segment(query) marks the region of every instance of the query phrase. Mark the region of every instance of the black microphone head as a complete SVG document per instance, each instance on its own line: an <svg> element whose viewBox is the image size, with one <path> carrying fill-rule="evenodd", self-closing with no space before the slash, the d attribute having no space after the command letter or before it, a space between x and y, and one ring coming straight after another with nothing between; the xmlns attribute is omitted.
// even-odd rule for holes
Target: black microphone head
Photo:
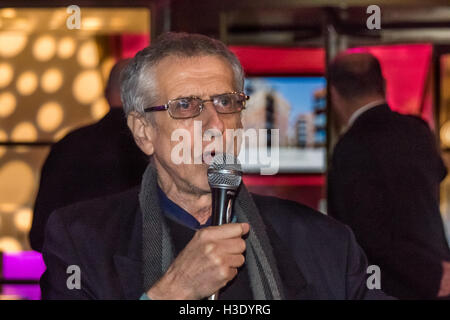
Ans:
<svg viewBox="0 0 450 320"><path fill-rule="evenodd" d="M242 172L241 165L239 161L234 155L226 153L217 153L214 157L208 169L208 181L211 188L221 188L226 189L237 190L242 180Z"/></svg>

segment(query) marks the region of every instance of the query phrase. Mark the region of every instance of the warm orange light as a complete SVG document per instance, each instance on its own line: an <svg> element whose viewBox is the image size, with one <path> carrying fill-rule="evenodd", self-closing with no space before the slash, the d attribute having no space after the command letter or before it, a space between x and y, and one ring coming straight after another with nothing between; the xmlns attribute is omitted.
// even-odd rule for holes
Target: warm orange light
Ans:
<svg viewBox="0 0 450 320"><path fill-rule="evenodd" d="M23 95L29 95L33 93L36 89L38 84L38 80L37 76L34 72L30 71L26 71L21 74L17 80L16 85L18 92Z"/></svg>
<svg viewBox="0 0 450 320"><path fill-rule="evenodd" d="M41 78L41 86L44 91L48 93L52 93L55 92L61 88L63 81L63 76L62 72L58 69L54 68L51 68L44 72L44 73Z"/></svg>
<svg viewBox="0 0 450 320"><path fill-rule="evenodd" d="M108 79L111 71L116 62L116 60L112 57L108 57L102 62L101 67L101 69L102 75L104 79Z"/></svg>
<svg viewBox="0 0 450 320"><path fill-rule="evenodd" d="M37 123L40 128L44 131L49 132L53 131L58 128L61 124L63 119L63 113L64 115L63 109L59 103L55 102L48 102L41 106L37 114Z"/></svg>
<svg viewBox="0 0 450 320"><path fill-rule="evenodd" d="M5 8L0 10L0 15L5 18L15 18L16 16L16 10L12 8Z"/></svg>
<svg viewBox="0 0 450 320"><path fill-rule="evenodd" d="M7 141L7 133L5 131L1 130L0 131L0 141ZM7 151L7 150L5 146L0 146L0 159Z"/></svg>
<svg viewBox="0 0 450 320"><path fill-rule="evenodd" d="M14 160L8 162L1 167L0 168L0 210L6 212L11 212L22 206L31 200L30 198L35 184L33 171L27 163L18 160Z"/></svg>
<svg viewBox="0 0 450 320"><path fill-rule="evenodd" d="M103 97L99 99L91 106L91 114L94 119L98 120L105 116L108 112L110 108L108 103L106 99Z"/></svg>
<svg viewBox="0 0 450 320"><path fill-rule="evenodd" d="M15 126L11 134L11 140L14 141L24 141L31 142L36 141L37 137L37 133L36 129L32 123L28 122L21 122Z"/></svg>
<svg viewBox="0 0 450 320"><path fill-rule="evenodd" d="M24 32L8 31L0 32L0 56L6 58L13 57L17 55L25 48L27 41L27 36Z"/></svg>
<svg viewBox="0 0 450 320"><path fill-rule="evenodd" d="M77 60L80 65L86 68L95 67L98 65L99 61L99 50L97 45L95 41L91 40L89 40L81 45L77 55Z"/></svg>
<svg viewBox="0 0 450 320"><path fill-rule="evenodd" d="M13 67L8 63L0 63L0 88L3 88L7 86L11 83L14 73Z"/></svg>
<svg viewBox="0 0 450 320"><path fill-rule="evenodd" d="M94 70L86 70L77 75L73 82L73 86L72 90L75 97L80 103L86 104L91 103L97 99L102 93L103 88L101 75L98 71Z"/></svg>
<svg viewBox="0 0 450 320"><path fill-rule="evenodd" d="M46 35L39 37L34 43L32 51L35 58L40 61L47 61L51 59L54 55L56 50L56 43L54 37L53 37L49 35Z"/></svg>
<svg viewBox="0 0 450 320"><path fill-rule="evenodd" d="M20 252L22 249L22 247L19 241L12 237L6 236L0 238L0 251L5 252Z"/></svg>
<svg viewBox="0 0 450 320"><path fill-rule="evenodd" d="M446 121L442 126L440 130L440 138L443 145L448 148L450 147L450 121Z"/></svg>
<svg viewBox="0 0 450 320"><path fill-rule="evenodd" d="M0 96L0 118L4 118L9 116L15 111L16 105L16 99L14 95L11 92L7 91L8 92L1 93Z"/></svg>
<svg viewBox="0 0 450 320"><path fill-rule="evenodd" d="M57 54L59 58L64 59L70 58L73 54L75 50L76 45L75 40L71 37L65 37L58 41L58 43Z"/></svg>
<svg viewBox="0 0 450 320"><path fill-rule="evenodd" d="M31 209L32 208L27 207L25 208L19 209L14 215L14 223L17 229L23 232L29 232L32 222L32 217L33 213Z"/></svg>

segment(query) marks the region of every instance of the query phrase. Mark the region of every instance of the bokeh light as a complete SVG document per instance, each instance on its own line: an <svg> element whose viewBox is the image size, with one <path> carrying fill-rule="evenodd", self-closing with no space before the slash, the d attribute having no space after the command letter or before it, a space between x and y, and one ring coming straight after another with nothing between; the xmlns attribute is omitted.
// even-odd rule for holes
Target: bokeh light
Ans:
<svg viewBox="0 0 450 320"><path fill-rule="evenodd" d="M0 10L1 16L5 18L15 18L16 16L16 10L13 8L5 8Z"/></svg>
<svg viewBox="0 0 450 320"><path fill-rule="evenodd" d="M23 232L29 232L30 228L31 228L33 212L32 212L31 208L27 207L26 208L22 208L17 211L14 215L14 224L18 230L22 231Z"/></svg>
<svg viewBox="0 0 450 320"><path fill-rule="evenodd" d="M0 251L5 252L20 252L22 249L22 247L19 241L12 237L6 236L0 238Z"/></svg>
<svg viewBox="0 0 450 320"><path fill-rule="evenodd" d="M83 30L99 30L102 25L102 23L100 19L96 17L87 17L83 19L82 18L81 24L83 25L81 26Z"/></svg>
<svg viewBox="0 0 450 320"><path fill-rule="evenodd" d="M7 140L7 133L5 131L1 130L0 131L0 142L8 141ZM7 150L5 146L0 146L0 159L7 151Z"/></svg>
<svg viewBox="0 0 450 320"><path fill-rule="evenodd" d="M102 93L103 88L101 75L98 71L94 70L86 70L77 75L73 83L73 93L75 97L80 103L87 104L94 102Z"/></svg>
<svg viewBox="0 0 450 320"><path fill-rule="evenodd" d="M107 101L104 97L100 97L91 107L91 115L94 119L98 120L105 116L108 112L110 109L109 105Z"/></svg>
<svg viewBox="0 0 450 320"><path fill-rule="evenodd" d="M0 32L0 57L8 58L13 57L19 54L25 47L28 39L26 34L24 32L10 31Z"/></svg>
<svg viewBox="0 0 450 320"><path fill-rule="evenodd" d="M64 59L70 58L74 53L76 45L75 40L71 37L62 37L64 38L60 39L58 43L57 54L59 58Z"/></svg>
<svg viewBox="0 0 450 320"><path fill-rule="evenodd" d="M0 63L0 88L3 88L9 85L11 82L13 78L14 72L13 67L8 63Z"/></svg>
<svg viewBox="0 0 450 320"><path fill-rule="evenodd" d="M441 141L444 146L445 147L450 148L450 121L446 121L442 126L440 130L440 137Z"/></svg>
<svg viewBox="0 0 450 320"><path fill-rule="evenodd" d="M7 212L11 212L22 206L27 202L29 202L34 186L34 178L33 171L27 163L19 160L14 160L8 162L1 167L0 168L0 210Z"/></svg>
<svg viewBox="0 0 450 320"><path fill-rule="evenodd" d="M36 73L31 71L26 71L21 74L17 80L16 85L16 87L19 93L26 96L31 94L36 90L38 83L38 79Z"/></svg>
<svg viewBox="0 0 450 320"><path fill-rule="evenodd" d="M106 57L102 63L101 68L102 75L104 79L108 79L111 71L117 60L112 57Z"/></svg>
<svg viewBox="0 0 450 320"><path fill-rule="evenodd" d="M99 63L99 50L97 44L94 40L90 40L83 43L80 48L77 55L77 60L80 65L86 68L96 67Z"/></svg>
<svg viewBox="0 0 450 320"><path fill-rule="evenodd" d="M62 107L59 103L55 102L47 102L39 108L37 115L37 123L40 129L47 132L50 132L56 129L61 125L63 118L64 112Z"/></svg>
<svg viewBox="0 0 450 320"><path fill-rule="evenodd" d="M52 68L45 71L41 78L41 86L44 91L48 93L52 93L55 92L61 88L63 81L63 75L61 71L56 68Z"/></svg>
<svg viewBox="0 0 450 320"><path fill-rule="evenodd" d="M33 55L37 60L42 61L47 61L51 59L55 54L56 48L56 43L55 38L49 35L44 35L40 37L35 41L32 49Z"/></svg>
<svg viewBox="0 0 450 320"><path fill-rule="evenodd" d="M14 95L10 92L9 91L1 93L0 94L0 118L4 118L10 116L14 111L16 107L16 99Z"/></svg>
<svg viewBox="0 0 450 320"><path fill-rule="evenodd" d="M11 136L11 140L15 142L22 142L20 141L32 142L37 140L37 131L35 127L32 123L24 121L16 125L12 131Z"/></svg>
<svg viewBox="0 0 450 320"><path fill-rule="evenodd" d="M69 126L62 129L61 129L55 133L54 138L55 141L58 141L65 137L70 131L73 128Z"/></svg>

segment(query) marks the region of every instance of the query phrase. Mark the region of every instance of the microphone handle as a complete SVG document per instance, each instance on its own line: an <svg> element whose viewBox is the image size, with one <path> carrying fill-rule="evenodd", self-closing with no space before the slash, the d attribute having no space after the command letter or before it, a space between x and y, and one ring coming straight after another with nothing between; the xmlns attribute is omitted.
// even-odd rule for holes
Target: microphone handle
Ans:
<svg viewBox="0 0 450 320"><path fill-rule="evenodd" d="M214 226L219 226L225 224L230 223L233 204L234 198L236 193L235 190L226 189L222 188L212 188L212 219L211 224ZM207 300L218 300L219 290L212 295Z"/></svg>

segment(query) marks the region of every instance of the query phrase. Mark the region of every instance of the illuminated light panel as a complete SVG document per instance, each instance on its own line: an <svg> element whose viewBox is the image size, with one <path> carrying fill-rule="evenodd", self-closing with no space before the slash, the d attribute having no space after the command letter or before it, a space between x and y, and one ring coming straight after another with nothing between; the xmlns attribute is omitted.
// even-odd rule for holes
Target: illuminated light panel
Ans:
<svg viewBox="0 0 450 320"><path fill-rule="evenodd" d="M77 55L77 60L80 65L86 68L95 67L99 64L99 50L97 45L95 41L91 40L89 40L81 45Z"/></svg>
<svg viewBox="0 0 450 320"><path fill-rule="evenodd" d="M84 30L99 30L102 26L102 21L97 17L87 17L83 19L81 19L81 28Z"/></svg>
<svg viewBox="0 0 450 320"><path fill-rule="evenodd" d="M56 50L56 42L53 36L45 35L40 37L34 42L34 43L32 51L35 58L40 61L47 61L51 59L55 54Z"/></svg>
<svg viewBox="0 0 450 320"><path fill-rule="evenodd" d="M44 131L49 132L53 131L61 125L63 118L64 113L63 109L59 103L55 102L48 102L41 106L37 114L37 123L40 129Z"/></svg>
<svg viewBox="0 0 450 320"><path fill-rule="evenodd" d="M57 52L58 57L62 59L66 59L71 57L74 54L76 46L75 40L71 37L65 37L61 39L60 39L58 43Z"/></svg>
<svg viewBox="0 0 450 320"><path fill-rule="evenodd" d="M4 118L9 116L10 115L15 111L16 105L16 99L14 95L10 92L5 92L0 94L0 118Z"/></svg>
<svg viewBox="0 0 450 320"><path fill-rule="evenodd" d="M54 138L55 141L58 141L65 137L70 131L73 128L69 127L64 127L66 128L61 129L55 133Z"/></svg>
<svg viewBox="0 0 450 320"><path fill-rule="evenodd" d="M102 75L104 79L108 79L111 71L116 62L116 60L112 57L107 57L103 62L101 66L101 69Z"/></svg>
<svg viewBox="0 0 450 320"><path fill-rule="evenodd" d="M17 80L16 85L16 87L19 93L26 96L32 94L36 89L38 85L38 80L37 76L34 72L30 71L26 71L21 74Z"/></svg>
<svg viewBox="0 0 450 320"><path fill-rule="evenodd" d="M23 232L28 232L31 228L33 212L32 212L31 208L30 209L29 207L20 209L15 213L14 218L14 224L18 230L22 231Z"/></svg>
<svg viewBox="0 0 450 320"><path fill-rule="evenodd" d="M4 18L12 18L16 17L16 10L12 8L5 8L0 10L0 15Z"/></svg>
<svg viewBox="0 0 450 320"><path fill-rule="evenodd" d="M27 163L17 160L6 162L0 169L0 210L7 212L16 211L17 207L21 207L31 200L30 197L32 194L35 184L33 171Z"/></svg>
<svg viewBox="0 0 450 320"><path fill-rule="evenodd" d="M33 124L29 122L21 122L15 126L11 134L11 140L16 142L19 141L24 141L31 142L36 141L37 137L37 131Z"/></svg>
<svg viewBox="0 0 450 320"><path fill-rule="evenodd" d="M0 141L7 141L7 133L5 131L1 130L0 131ZM5 146L0 146L0 159L7 151L7 150Z"/></svg>
<svg viewBox="0 0 450 320"><path fill-rule="evenodd" d="M10 63L0 63L0 88L3 88L9 85L13 79L14 71Z"/></svg>
<svg viewBox="0 0 450 320"><path fill-rule="evenodd" d="M25 47L28 39L26 34L24 32L10 31L0 32L0 56L6 58L14 57L20 53Z"/></svg>
<svg viewBox="0 0 450 320"><path fill-rule="evenodd" d="M5 252L20 252L22 249L22 247L19 241L12 237L6 236L0 238L0 251Z"/></svg>
<svg viewBox="0 0 450 320"><path fill-rule="evenodd" d="M44 73L41 78L41 86L44 91L48 93L52 93L55 92L61 88L63 81L63 76L62 72L58 69L54 68L51 68L44 72Z"/></svg>
<svg viewBox="0 0 450 320"><path fill-rule="evenodd" d="M103 96L102 98L98 99L91 107L91 114L94 119L98 120L105 116L108 112L110 109L109 105L107 101Z"/></svg>
<svg viewBox="0 0 450 320"><path fill-rule="evenodd" d="M74 97L81 103L86 104L93 103L98 97L102 95L103 88L101 75L98 71L94 70L89 70L79 73L74 80L72 89Z"/></svg>
<svg viewBox="0 0 450 320"><path fill-rule="evenodd" d="M440 130L440 138L442 142L442 144L446 147L450 147L450 121L446 121L442 126Z"/></svg>

